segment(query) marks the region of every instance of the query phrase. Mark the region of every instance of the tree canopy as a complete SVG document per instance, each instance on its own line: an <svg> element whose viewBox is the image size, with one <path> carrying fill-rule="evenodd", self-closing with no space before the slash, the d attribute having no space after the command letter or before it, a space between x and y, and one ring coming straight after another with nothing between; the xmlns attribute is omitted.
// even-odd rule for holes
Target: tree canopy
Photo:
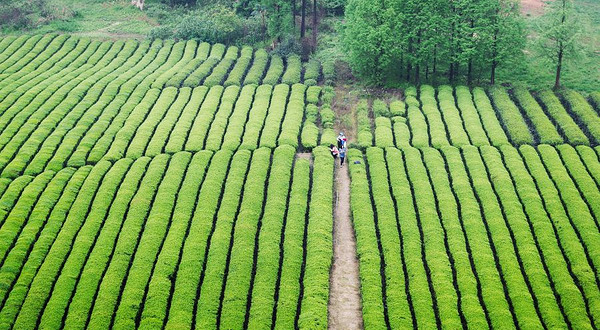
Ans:
<svg viewBox="0 0 600 330"><path fill-rule="evenodd" d="M383 83L390 80L403 80L419 82L424 79L434 81L445 75L450 82L462 77L470 82L476 78L489 77L493 83L498 66L506 64L508 59L517 60L521 57L525 41L523 23L519 13L519 0L483 0L479 1L465 0L349 0L346 7L346 22L344 32L344 42L352 69L357 75L374 83Z"/></svg>

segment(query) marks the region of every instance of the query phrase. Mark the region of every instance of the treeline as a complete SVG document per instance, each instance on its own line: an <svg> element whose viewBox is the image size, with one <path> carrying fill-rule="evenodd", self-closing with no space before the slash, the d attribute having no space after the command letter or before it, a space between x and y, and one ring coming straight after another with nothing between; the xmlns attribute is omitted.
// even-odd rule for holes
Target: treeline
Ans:
<svg viewBox="0 0 600 330"><path fill-rule="evenodd" d="M489 79L491 83L495 83L498 67L517 62L522 56L525 43L524 24L519 12L519 0L457 0L453 1L437 0L349 0L346 7L346 18L344 34L344 43L348 53L348 58L354 73L375 83L382 83L392 81L408 81L418 83L425 81L436 83L440 80L455 81L464 79L467 83Z"/></svg>

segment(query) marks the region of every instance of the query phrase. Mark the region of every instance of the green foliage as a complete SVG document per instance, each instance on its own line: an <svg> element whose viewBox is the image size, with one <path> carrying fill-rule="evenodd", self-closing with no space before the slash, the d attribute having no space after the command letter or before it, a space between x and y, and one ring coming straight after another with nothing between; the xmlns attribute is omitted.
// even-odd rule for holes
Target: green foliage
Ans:
<svg viewBox="0 0 600 330"><path fill-rule="evenodd" d="M290 56L286 58L286 69L282 77L282 83L291 85L300 82L301 78L302 69L301 60L299 56L295 55L294 56Z"/></svg>
<svg viewBox="0 0 600 330"><path fill-rule="evenodd" d="M596 143L600 143L600 118L594 110L578 92L571 90L567 90L562 93L570 109L577 117L581 124L587 131L590 136Z"/></svg>
<svg viewBox="0 0 600 330"><path fill-rule="evenodd" d="M539 137L539 142L546 144L557 145L563 143L563 140L560 136L555 126L545 114L542 109L526 88L518 87L512 90L515 98L527 117L533 124Z"/></svg>
<svg viewBox="0 0 600 330"><path fill-rule="evenodd" d="M382 148L389 147L394 147L394 140L391 123L390 119L386 117L378 117L375 121L375 145Z"/></svg>
<svg viewBox="0 0 600 330"><path fill-rule="evenodd" d="M333 169L335 164L327 147L316 147L313 152L314 159L312 187L311 188L307 230L308 238L306 248L306 260L304 278L304 289L298 321L299 329L327 329L328 323L329 277L333 253L332 243L333 207ZM271 316L271 310L269 310L269 320Z"/></svg>
<svg viewBox="0 0 600 330"><path fill-rule="evenodd" d="M387 104L384 101L377 99L373 101L372 108L373 116L377 118L378 117L390 117L391 115L390 109L389 109Z"/></svg>

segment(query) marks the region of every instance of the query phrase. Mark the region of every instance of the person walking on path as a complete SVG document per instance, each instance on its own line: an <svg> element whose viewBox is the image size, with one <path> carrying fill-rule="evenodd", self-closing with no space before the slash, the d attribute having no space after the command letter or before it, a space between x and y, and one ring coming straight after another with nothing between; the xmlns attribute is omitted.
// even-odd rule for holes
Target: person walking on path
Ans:
<svg viewBox="0 0 600 330"><path fill-rule="evenodd" d="M343 132L340 132L337 138L337 146L340 150L346 146L347 139Z"/></svg>
<svg viewBox="0 0 600 330"><path fill-rule="evenodd" d="M347 150L345 146L344 146L339 150L340 162L340 167L342 167L344 163L345 157L346 159L346 154Z"/></svg>
<svg viewBox="0 0 600 330"><path fill-rule="evenodd" d="M335 146L332 144L330 144L330 150L331 154L334 159L334 161L336 160L339 154L339 149Z"/></svg>

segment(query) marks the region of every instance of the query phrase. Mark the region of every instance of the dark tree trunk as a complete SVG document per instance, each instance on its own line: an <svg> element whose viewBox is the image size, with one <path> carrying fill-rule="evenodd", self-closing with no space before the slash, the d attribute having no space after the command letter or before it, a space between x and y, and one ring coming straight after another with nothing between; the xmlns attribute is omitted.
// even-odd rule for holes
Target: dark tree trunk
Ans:
<svg viewBox="0 0 600 330"><path fill-rule="evenodd" d="M437 44L434 48L433 63L433 70L432 74L433 78L433 83L435 84L437 73Z"/></svg>
<svg viewBox="0 0 600 330"><path fill-rule="evenodd" d="M562 44L561 42L560 50L558 55L558 59L556 73L555 79L554 90L558 90L560 87L560 81L562 68L563 54Z"/></svg>
<svg viewBox="0 0 600 330"><path fill-rule="evenodd" d="M406 81L409 82L410 82L411 73L412 69L412 67L411 63L407 63L406 76Z"/></svg>
<svg viewBox="0 0 600 330"><path fill-rule="evenodd" d="M419 78L420 70L420 66L417 64L415 68L415 84L419 85L420 76Z"/></svg>
<svg viewBox="0 0 600 330"><path fill-rule="evenodd" d="M301 38L303 38L305 37L306 29L306 1L308 0L302 0L301 5Z"/></svg>
<svg viewBox="0 0 600 330"><path fill-rule="evenodd" d="M468 65L468 69L467 78L468 85L471 85L472 79L472 59L469 59Z"/></svg>
<svg viewBox="0 0 600 330"><path fill-rule="evenodd" d="M318 11L317 0L314 0L313 3L313 29L312 33L313 37L313 51L316 51L317 45L318 24Z"/></svg>
<svg viewBox="0 0 600 330"><path fill-rule="evenodd" d="M454 62L451 62L450 64L448 76L449 81L451 82L455 79L453 78L454 76Z"/></svg>
<svg viewBox="0 0 600 330"><path fill-rule="evenodd" d="M560 41L559 44L559 51L557 61L557 66L555 79L554 90L556 90L560 88L560 79L561 75L563 58L564 54L564 49L562 41ZM566 20L566 16L565 12L566 8L566 1L562 0L562 12L561 23L564 24Z"/></svg>
<svg viewBox="0 0 600 330"><path fill-rule="evenodd" d="M497 63L494 59L494 61L492 61L491 72L490 82L493 86L495 84L496 76L496 71Z"/></svg>
<svg viewBox="0 0 600 330"><path fill-rule="evenodd" d="M296 0L291 0L292 6L292 26L295 27L295 21L297 13L296 2Z"/></svg>

